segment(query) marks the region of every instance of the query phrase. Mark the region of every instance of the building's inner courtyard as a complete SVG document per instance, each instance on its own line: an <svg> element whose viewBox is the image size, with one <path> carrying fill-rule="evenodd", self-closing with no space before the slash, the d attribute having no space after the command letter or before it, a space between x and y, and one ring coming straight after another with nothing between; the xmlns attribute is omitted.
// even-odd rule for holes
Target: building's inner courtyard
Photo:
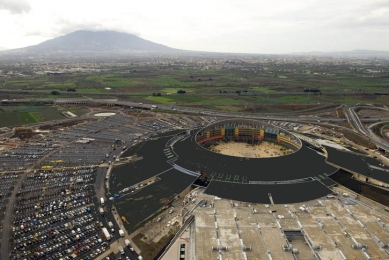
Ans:
<svg viewBox="0 0 389 260"><path fill-rule="evenodd" d="M211 151L219 153L225 155L240 157L253 158L267 158L281 156L286 155L293 152L292 150L280 144L275 143L267 141L263 141L255 144L250 144L242 142L227 142L219 141L208 147Z"/></svg>

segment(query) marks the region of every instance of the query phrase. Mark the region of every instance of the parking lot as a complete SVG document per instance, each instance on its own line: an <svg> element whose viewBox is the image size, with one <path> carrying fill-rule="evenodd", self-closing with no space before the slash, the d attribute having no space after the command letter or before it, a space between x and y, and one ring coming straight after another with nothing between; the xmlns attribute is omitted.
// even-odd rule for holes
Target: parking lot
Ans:
<svg viewBox="0 0 389 260"><path fill-rule="evenodd" d="M172 125L156 119L152 120L138 121L134 121L134 119L118 115L116 116L108 117L95 122L89 122L73 126L49 134L44 138L48 141L53 142L60 147L50 156L45 159L39 166L66 166L87 165L103 163L112 163L120 153L121 151L135 143L149 139L149 136L162 131L167 131L174 128Z"/></svg>
<svg viewBox="0 0 389 260"><path fill-rule="evenodd" d="M113 150L112 145L117 145L129 147L134 143L147 139L152 135L172 130L178 128L197 127L220 120L220 118L214 117L206 117L184 116L170 117L139 120L134 120L133 118L117 115L115 116L107 117L97 121L82 123L68 127L61 128L49 133L36 137L36 143L25 143L6 151L0 152L0 171L8 171L23 170L32 165L45 156L44 160L37 165L38 167L47 166L71 166L97 164L101 162L108 162L107 157Z"/></svg>
<svg viewBox="0 0 389 260"><path fill-rule="evenodd" d="M18 173L8 172L3 172L5 173L0 173L0 205L1 213L4 211L9 197L15 184L20 176ZM5 215L1 214L0 213L0 221L4 216Z"/></svg>
<svg viewBox="0 0 389 260"><path fill-rule="evenodd" d="M9 171L22 170L26 168L34 163L45 155L57 148L51 145L39 144L24 144L19 146L8 151L4 152L0 154L0 171Z"/></svg>
<svg viewBox="0 0 389 260"><path fill-rule="evenodd" d="M97 166L88 166L62 169L58 170L37 170L29 173L18 194L18 199L14 208L15 214L13 219L11 252L13 259L91 259L105 251L108 245L101 233L101 224L97 217L97 210L93 202L93 192L91 184Z"/></svg>
<svg viewBox="0 0 389 260"><path fill-rule="evenodd" d="M152 136L176 129L182 129L186 127L197 127L219 119L215 117L195 117L187 116L152 118L134 118L117 115L99 120L56 129L52 131L34 136L33 141L27 142L18 139L11 148L4 150L0 153L0 207L3 212L13 187L18 180L19 176L23 175L19 182L20 188L15 190L12 196L16 196L16 201L12 208L13 212L11 229L9 254L12 259L67 259L94 259L109 249L111 244L116 240L123 244L117 232L118 228L111 213L108 208L104 208L107 213L103 218L99 213L99 205L94 196L93 185L99 163L104 163L104 167L116 161L120 161L119 157L130 147L136 143L149 140ZM162 179L154 186L163 192L163 196L154 199L156 206L145 212L144 217L148 216L173 196L181 191L179 183L170 181L171 172L161 175ZM107 241L102 232L102 227L107 225L108 219L114 223L113 239ZM135 259L137 254L124 247L125 255L116 254L116 258L127 256L131 259ZM167 158L161 149L161 158L168 169ZM35 169L25 173L9 172L25 170L30 167ZM184 181L186 186L193 180L189 179ZM171 176L175 181L178 177ZM118 210L123 206L119 205ZM134 221L133 225L139 221Z"/></svg>

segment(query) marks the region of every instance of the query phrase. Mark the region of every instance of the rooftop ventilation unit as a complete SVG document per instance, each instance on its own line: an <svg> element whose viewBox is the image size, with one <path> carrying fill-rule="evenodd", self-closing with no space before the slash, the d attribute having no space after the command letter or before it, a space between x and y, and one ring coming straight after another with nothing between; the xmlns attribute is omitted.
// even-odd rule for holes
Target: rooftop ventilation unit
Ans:
<svg viewBox="0 0 389 260"><path fill-rule="evenodd" d="M228 247L223 246L220 246L216 247L211 247L212 251L228 251Z"/></svg>
<svg viewBox="0 0 389 260"><path fill-rule="evenodd" d="M244 252L248 251L252 251L252 247L243 246L242 249Z"/></svg>

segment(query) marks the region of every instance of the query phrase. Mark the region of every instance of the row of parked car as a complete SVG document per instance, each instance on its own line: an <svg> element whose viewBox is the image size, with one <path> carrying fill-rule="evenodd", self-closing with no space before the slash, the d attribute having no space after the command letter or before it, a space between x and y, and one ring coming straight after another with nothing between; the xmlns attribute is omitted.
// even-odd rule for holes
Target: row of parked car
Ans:
<svg viewBox="0 0 389 260"><path fill-rule="evenodd" d="M93 203L93 189L91 185L97 166L90 166L69 168L58 170L37 170L29 174L18 193L12 230L13 232L12 255L13 259L21 259L25 260L44 259L52 260L57 259L67 260L72 259L93 259L105 250L108 244L103 241L101 234L101 224L97 218L96 208Z"/></svg>

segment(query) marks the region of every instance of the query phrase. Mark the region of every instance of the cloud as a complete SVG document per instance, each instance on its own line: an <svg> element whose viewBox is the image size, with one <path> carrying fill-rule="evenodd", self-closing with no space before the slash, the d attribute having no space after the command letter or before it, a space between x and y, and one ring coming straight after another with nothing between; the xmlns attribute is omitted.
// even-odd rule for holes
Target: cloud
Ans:
<svg viewBox="0 0 389 260"><path fill-rule="evenodd" d="M66 18L57 18L53 24L53 26L49 27L44 30L40 29L33 30L29 30L24 33L24 36L35 36L39 37L52 38L62 36L79 30L96 31L101 31L110 30L120 32L128 33L140 36L140 33L123 26L120 24L113 24L107 23L103 24L98 21L88 21L84 19L80 20L70 20Z"/></svg>
<svg viewBox="0 0 389 260"><path fill-rule="evenodd" d="M102 23L99 21L87 21L83 20L77 21L72 21L65 19L59 19L56 23L57 26L56 31L57 36L66 34L79 30L97 31L112 30L120 32L130 33L131 34L140 35L140 33L127 28L122 28L121 24L109 23Z"/></svg>
<svg viewBox="0 0 389 260"><path fill-rule="evenodd" d="M334 16L329 18L325 23L326 26L339 29L352 29L354 30L359 28L382 29L389 29L389 24L388 20L389 12L389 1L385 1L387 5L384 5L381 1L370 2L372 3L367 2L363 4L352 7L346 8L337 12Z"/></svg>
<svg viewBox="0 0 389 260"><path fill-rule="evenodd" d="M8 35L0 40L0 45L20 47L37 43L79 30L112 30L134 34L146 39L180 49L192 49L208 51L274 53L292 51L318 51L362 48L389 49L389 0L274 0L270 1L262 0L204 0L188 1L166 0L162 1L154 0L131 1L125 0L115 0L113 4L105 0L0 0L0 24L8 25L0 28L0 35ZM24 15L13 15L20 12Z"/></svg>
<svg viewBox="0 0 389 260"><path fill-rule="evenodd" d="M23 0L0 0L0 10L6 10L12 13L13 14L21 14L30 12L31 8L30 4L27 1Z"/></svg>

